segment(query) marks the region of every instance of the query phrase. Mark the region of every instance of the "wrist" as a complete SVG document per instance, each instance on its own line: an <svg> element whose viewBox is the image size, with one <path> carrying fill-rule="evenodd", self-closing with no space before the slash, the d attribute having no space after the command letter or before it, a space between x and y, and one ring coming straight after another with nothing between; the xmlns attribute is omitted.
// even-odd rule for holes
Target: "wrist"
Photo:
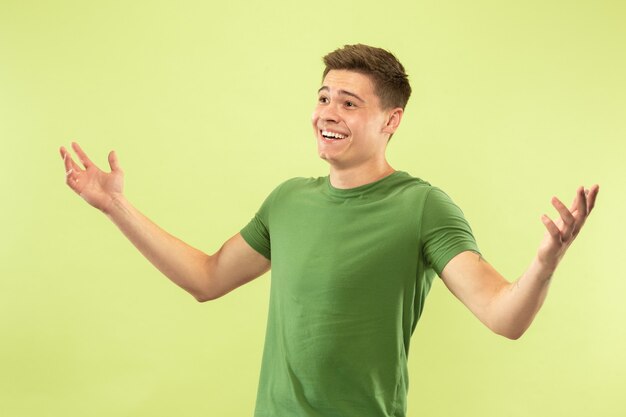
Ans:
<svg viewBox="0 0 626 417"><path fill-rule="evenodd" d="M121 211L127 211L126 208L128 203L123 194L121 193L112 193L109 200L108 204L104 205L101 209L102 212L109 217L115 217L116 214Z"/></svg>
<svg viewBox="0 0 626 417"><path fill-rule="evenodd" d="M558 265L558 260L549 261L542 259L536 256L531 266L531 270L537 278L543 281L549 281L552 277Z"/></svg>

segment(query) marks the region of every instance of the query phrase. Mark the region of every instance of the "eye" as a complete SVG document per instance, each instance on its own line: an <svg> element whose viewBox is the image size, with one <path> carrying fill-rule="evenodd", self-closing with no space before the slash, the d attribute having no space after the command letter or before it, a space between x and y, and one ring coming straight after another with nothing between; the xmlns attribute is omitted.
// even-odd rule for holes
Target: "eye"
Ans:
<svg viewBox="0 0 626 417"><path fill-rule="evenodd" d="M346 101L345 103L346 107L356 107L355 103L352 101Z"/></svg>
<svg viewBox="0 0 626 417"><path fill-rule="evenodd" d="M325 104L329 102L328 98L324 96L320 96L318 99L318 102L322 104Z"/></svg>

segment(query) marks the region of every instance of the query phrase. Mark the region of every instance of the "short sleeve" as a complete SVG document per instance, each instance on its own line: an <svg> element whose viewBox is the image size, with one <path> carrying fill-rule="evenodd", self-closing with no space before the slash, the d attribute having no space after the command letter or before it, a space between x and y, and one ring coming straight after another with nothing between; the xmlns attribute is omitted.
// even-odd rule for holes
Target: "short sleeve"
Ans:
<svg viewBox="0 0 626 417"><path fill-rule="evenodd" d="M245 241L255 250L265 257L271 260L271 244L269 222L271 207L279 188L278 186L265 200L256 214L244 228L240 232Z"/></svg>
<svg viewBox="0 0 626 417"><path fill-rule="evenodd" d="M450 260L463 251L471 251L480 253L476 242L469 224L460 208L453 202L451 198L440 189L433 187L426 198L422 217L421 236L423 253L427 263L439 276Z"/></svg>

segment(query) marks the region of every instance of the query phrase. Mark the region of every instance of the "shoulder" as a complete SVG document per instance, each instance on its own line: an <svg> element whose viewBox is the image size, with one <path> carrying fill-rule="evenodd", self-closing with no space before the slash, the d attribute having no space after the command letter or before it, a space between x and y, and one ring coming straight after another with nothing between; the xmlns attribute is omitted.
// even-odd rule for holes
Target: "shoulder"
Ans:
<svg viewBox="0 0 626 417"><path fill-rule="evenodd" d="M415 177L403 171L398 171L394 177L393 181L390 185L393 194L400 194L402 197L415 198L420 201L424 201L434 187L429 182L418 177Z"/></svg>
<svg viewBox="0 0 626 417"><path fill-rule="evenodd" d="M323 177L316 177L318 178L310 177L293 177L282 182L278 187L291 188L298 188L307 187L315 184L319 182L325 178Z"/></svg>
<svg viewBox="0 0 626 417"><path fill-rule="evenodd" d="M295 177L286 180L277 185L267 198L271 201L283 200L287 197L318 190L324 183L324 177L315 178Z"/></svg>
<svg viewBox="0 0 626 417"><path fill-rule="evenodd" d="M412 193L419 194L426 198L434 203L444 201L451 201L450 196L440 188L421 178L412 176L406 172L402 171L398 171L398 175L396 179L396 187Z"/></svg>
<svg viewBox="0 0 626 417"><path fill-rule="evenodd" d="M432 185L431 183L418 177L414 177L405 172L399 172L394 187L396 193L400 193L406 198L416 203L422 215L427 217L434 216L440 216L449 213L459 213L460 209L449 195L449 194L437 186Z"/></svg>
<svg viewBox="0 0 626 417"><path fill-rule="evenodd" d="M311 177L296 177L285 180L276 187L274 191L278 193L289 193L291 192L309 189L317 187L322 183L323 185L324 177L315 178Z"/></svg>
<svg viewBox="0 0 626 417"><path fill-rule="evenodd" d="M397 171L393 176L393 186L396 187L409 189L416 190L424 190L433 186L429 182L418 177L413 176L407 172L403 171Z"/></svg>

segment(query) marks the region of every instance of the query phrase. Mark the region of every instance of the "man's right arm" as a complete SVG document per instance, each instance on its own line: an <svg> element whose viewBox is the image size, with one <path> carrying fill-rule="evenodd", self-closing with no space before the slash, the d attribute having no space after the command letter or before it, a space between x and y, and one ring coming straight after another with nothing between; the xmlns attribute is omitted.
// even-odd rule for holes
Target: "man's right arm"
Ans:
<svg viewBox="0 0 626 417"><path fill-rule="evenodd" d="M214 255L208 255L169 234L147 218L136 209L124 198L117 198L106 214L142 254L160 271L172 281L195 297L200 302L213 300L262 275L270 269L270 261L252 248L238 233L227 241L223 245Z"/></svg>
<svg viewBox="0 0 626 417"><path fill-rule="evenodd" d="M166 276L201 302L215 299L250 281L266 272L270 269L270 261L250 247L239 233L231 238L213 255L208 255L192 247L163 230L137 210L123 195L123 175L114 152L109 155L111 173L105 173L93 164L77 144L72 145L85 169L74 162L65 148L61 148L61 154L65 163L67 185L90 204L103 212L150 262Z"/></svg>

